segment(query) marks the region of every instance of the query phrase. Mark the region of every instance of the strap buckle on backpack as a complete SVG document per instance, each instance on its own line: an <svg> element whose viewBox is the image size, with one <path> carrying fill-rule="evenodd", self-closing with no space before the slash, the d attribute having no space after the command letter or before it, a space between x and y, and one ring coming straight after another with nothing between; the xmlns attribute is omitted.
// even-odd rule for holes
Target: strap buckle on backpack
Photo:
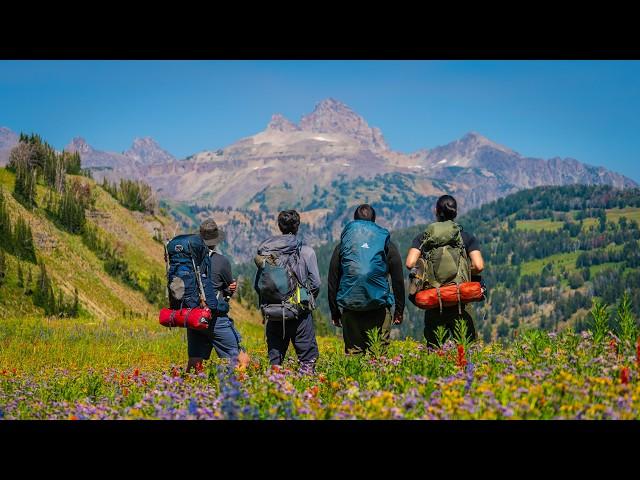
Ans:
<svg viewBox="0 0 640 480"><path fill-rule="evenodd" d="M461 300L460 285L459 283L456 283L457 291L458 305L459 315L462 315L462 311L461 304L462 304Z"/></svg>

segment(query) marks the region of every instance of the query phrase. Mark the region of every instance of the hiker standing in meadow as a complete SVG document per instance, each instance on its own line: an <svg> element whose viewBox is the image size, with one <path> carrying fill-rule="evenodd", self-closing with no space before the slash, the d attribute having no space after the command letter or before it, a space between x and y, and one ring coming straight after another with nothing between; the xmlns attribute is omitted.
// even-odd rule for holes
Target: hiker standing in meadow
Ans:
<svg viewBox="0 0 640 480"><path fill-rule="evenodd" d="M448 254L437 255L437 262L426 260L426 269L433 271L438 275L438 270L452 266L454 272L469 271L468 269L461 269L455 262L470 262L470 279L464 281L481 282L480 274L485 266L477 238L469 232L463 231L461 226L453 221L457 215L457 202L451 195L443 195L437 200L434 212L437 222L443 222L439 229L441 237L455 240L460 233L464 252L458 252L455 246L449 250ZM451 338L454 333L455 321L461 317L465 322L467 327L467 335L470 340L475 340L477 336L474 324L474 308L468 303L463 306L452 306L436 309L425 310L424 325L424 335L428 344L437 344L436 329L440 326L444 326ZM416 265L421 257L428 260L425 244L426 231L415 237L408 252L406 260L406 267L412 271L412 276L416 275ZM432 245L441 252L443 247L449 247L449 245L437 245ZM416 293L410 290L410 295Z"/></svg>
<svg viewBox="0 0 640 480"><path fill-rule="evenodd" d="M241 347L241 338L229 315L229 302L237 287L237 282L233 279L230 261L216 250L217 245L221 242L224 236L213 219L208 219L201 223L199 237L206 246L208 251L206 257L202 263L203 285L207 299L217 298L217 305L212 311L213 317L207 330L203 331L187 329L188 352L189 358L187 368L187 373L193 368L200 369L204 359L209 359L214 347L219 358L238 359L241 364L246 363L248 357Z"/></svg>
<svg viewBox="0 0 640 480"><path fill-rule="evenodd" d="M376 328L385 347L390 343L391 317L391 307L395 305L392 324L398 325L402 323L405 300L405 292L401 257L387 230L375 224L375 211L369 204L362 204L355 210L354 220L346 225L341 236L341 241L334 250L330 263L328 279L328 296L333 324L338 327L342 327L346 353L364 353L370 346L367 332ZM388 277L390 276L393 289L393 296L391 292Z"/></svg>
<svg viewBox="0 0 640 480"><path fill-rule="evenodd" d="M297 235L300 224L300 216L294 209L279 212L278 227L282 234L267 239L260 244L255 259L257 270L254 285L259 301L259 307L262 312L270 365L282 365L290 342L292 342L303 372L313 374L319 354L312 315L321 284L315 251L311 247L302 244Z"/></svg>

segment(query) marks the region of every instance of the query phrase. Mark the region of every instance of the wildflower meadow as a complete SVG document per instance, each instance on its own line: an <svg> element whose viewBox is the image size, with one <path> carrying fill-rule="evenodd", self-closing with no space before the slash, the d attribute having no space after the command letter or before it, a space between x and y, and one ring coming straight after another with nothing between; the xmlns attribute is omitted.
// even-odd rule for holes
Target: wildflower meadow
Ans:
<svg viewBox="0 0 640 480"><path fill-rule="evenodd" d="M466 419L636 419L640 417L640 340L626 296L614 312L598 302L593 303L591 329L577 333L569 329L557 333L537 330L521 331L512 342L468 342L461 321L452 339L440 332L438 345L430 345L410 339L392 342L387 351L374 335L370 354L346 357L340 337L319 337L321 355L314 375L299 373L294 353L290 352L283 367L268 366L261 325L250 322L237 323L252 361L246 367L217 359L208 360L199 372L184 374L183 361L187 350L183 329L164 329L149 320L121 321L115 324L92 324L70 319L16 319L0 323L0 419Z"/></svg>

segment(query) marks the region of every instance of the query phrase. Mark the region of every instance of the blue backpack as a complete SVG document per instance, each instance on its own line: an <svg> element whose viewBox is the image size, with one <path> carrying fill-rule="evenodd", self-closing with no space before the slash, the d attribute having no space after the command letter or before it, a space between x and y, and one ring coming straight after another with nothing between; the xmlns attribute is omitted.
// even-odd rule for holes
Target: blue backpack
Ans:
<svg viewBox="0 0 640 480"><path fill-rule="evenodd" d="M387 278L388 271L387 256L390 235L388 231L372 222L364 220L354 220L347 224L342 233L340 248L341 270L342 274L337 294L337 304L344 309L354 311L369 311L392 306L394 301Z"/></svg>
<svg viewBox="0 0 640 480"><path fill-rule="evenodd" d="M200 236L196 234L187 234L177 236L167 243L165 253L167 264L167 277L170 308L175 310L183 308L196 308L200 306L200 290L196 271L200 270L200 278L205 295L206 306L215 312L218 307L218 300L210 279L210 264L207 247Z"/></svg>

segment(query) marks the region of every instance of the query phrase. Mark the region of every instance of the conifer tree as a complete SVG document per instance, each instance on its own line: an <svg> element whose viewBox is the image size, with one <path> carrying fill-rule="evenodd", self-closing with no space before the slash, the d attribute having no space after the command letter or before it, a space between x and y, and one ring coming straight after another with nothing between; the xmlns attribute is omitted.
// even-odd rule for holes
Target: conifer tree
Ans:
<svg viewBox="0 0 640 480"><path fill-rule="evenodd" d="M18 279L18 286L19 288L23 288L24 286L24 282L22 266L21 262L19 260L18 265L17 275Z"/></svg>
<svg viewBox="0 0 640 480"><path fill-rule="evenodd" d="M71 311L71 316L74 317L78 317L79 313L79 299L78 292L77 288L74 288L74 298L73 305Z"/></svg>
<svg viewBox="0 0 640 480"><path fill-rule="evenodd" d="M40 271L38 279L35 286L33 298L34 305L35 305L44 309L46 315L50 315L54 313L56 309L55 306L55 298L52 286L46 270L45 264L42 261L39 265Z"/></svg>
<svg viewBox="0 0 640 480"><path fill-rule="evenodd" d="M13 252L13 232L9 214L2 187L0 187L0 249L3 249L8 252Z"/></svg>
<svg viewBox="0 0 640 480"><path fill-rule="evenodd" d="M26 283L25 286L25 294L30 296L33 292L32 286L33 284L32 271L30 265L28 268Z"/></svg>
<svg viewBox="0 0 640 480"><path fill-rule="evenodd" d="M31 227L22 216L18 217L15 227L13 242L14 252L20 259L35 263L36 259L35 250Z"/></svg>
<svg viewBox="0 0 640 480"><path fill-rule="evenodd" d="M3 250L0 250L0 288L4 283L6 275L6 258L5 254Z"/></svg>

